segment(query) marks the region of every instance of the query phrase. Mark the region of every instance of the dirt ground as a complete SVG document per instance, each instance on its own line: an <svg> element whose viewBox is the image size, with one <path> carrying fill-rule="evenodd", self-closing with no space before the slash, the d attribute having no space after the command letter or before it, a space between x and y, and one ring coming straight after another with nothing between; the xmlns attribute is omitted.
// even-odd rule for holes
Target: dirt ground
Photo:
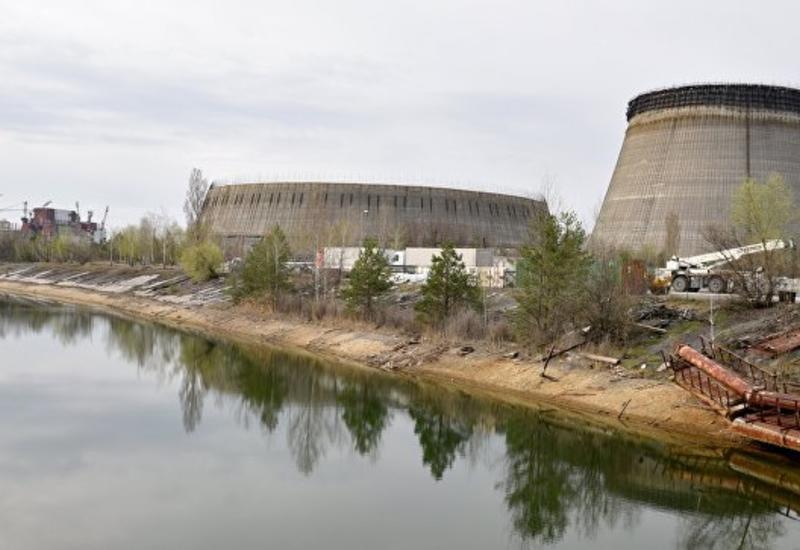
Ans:
<svg viewBox="0 0 800 550"><path fill-rule="evenodd" d="M459 347L453 348L442 342L405 336L358 326L343 327L268 316L251 308L220 303L200 305L170 303L128 293L106 293L84 288L0 280L0 294L86 306L108 312L244 342L282 346L362 367L378 368L404 376L428 380L509 402L542 408L556 408L580 417L589 423L694 447L728 447L745 445L744 441L729 432L725 421L668 380L622 377L602 364L577 366L567 359L551 361L547 369L547 378L541 376L542 364L480 349L463 357Z"/></svg>

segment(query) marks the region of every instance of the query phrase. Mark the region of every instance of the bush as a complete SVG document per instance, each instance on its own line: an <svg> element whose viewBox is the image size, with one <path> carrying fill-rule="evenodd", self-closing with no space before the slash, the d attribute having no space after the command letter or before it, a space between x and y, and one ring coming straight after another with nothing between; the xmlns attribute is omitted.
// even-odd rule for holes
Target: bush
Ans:
<svg viewBox="0 0 800 550"><path fill-rule="evenodd" d="M444 328L444 333L448 338L452 338L466 340L480 340L486 337L486 326L482 317L474 309L466 308L461 308L446 318Z"/></svg>
<svg viewBox="0 0 800 550"><path fill-rule="evenodd" d="M180 258L180 263L185 272L196 282L200 282L218 277L220 267L224 261L223 253L219 247L214 243L210 241L205 241L187 246L183 251Z"/></svg>
<svg viewBox="0 0 800 550"><path fill-rule="evenodd" d="M488 336L492 343L509 342L514 341L513 329L505 319L498 319L500 320L490 321L488 328Z"/></svg>

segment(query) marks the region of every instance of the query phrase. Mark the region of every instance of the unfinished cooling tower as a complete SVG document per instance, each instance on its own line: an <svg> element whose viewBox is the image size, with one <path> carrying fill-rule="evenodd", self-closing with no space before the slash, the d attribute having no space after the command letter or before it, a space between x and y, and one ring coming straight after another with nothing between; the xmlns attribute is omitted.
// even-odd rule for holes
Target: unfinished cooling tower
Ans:
<svg viewBox="0 0 800 550"><path fill-rule="evenodd" d="M735 189L749 176L764 181L770 174L780 174L800 200L800 90L775 86L740 84L689 85L642 94L629 102L627 112L628 126L620 154L592 236L592 246L604 245L633 252L660 252L685 256L708 251L709 247L702 235L709 223L725 226L729 223L731 200ZM670 217L678 220L669 233L680 237L668 237L668 221Z"/></svg>
<svg viewBox="0 0 800 550"><path fill-rule="evenodd" d="M274 226L279 225L286 234L294 250L299 251L326 245L358 246L365 237L374 237L391 246L434 246L448 241L458 246L517 248L526 240L531 219L537 212L548 211L544 201L518 196L443 188L396 185L311 182L300 183L280 182L224 185L214 185L207 194L202 216L213 233L220 239L227 254L240 255Z"/></svg>

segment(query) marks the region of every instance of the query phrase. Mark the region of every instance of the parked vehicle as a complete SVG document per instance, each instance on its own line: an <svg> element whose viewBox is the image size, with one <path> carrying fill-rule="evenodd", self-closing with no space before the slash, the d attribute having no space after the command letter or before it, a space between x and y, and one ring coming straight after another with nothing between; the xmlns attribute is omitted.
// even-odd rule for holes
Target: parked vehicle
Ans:
<svg viewBox="0 0 800 550"><path fill-rule="evenodd" d="M766 251L790 248L794 246L792 242L777 239L768 241L764 244L756 244L733 248L711 253L684 258L673 256L667 263L661 274L669 277L671 289L675 292L695 292L705 289L713 293L725 293L734 291L734 282L733 273L724 267L745 256ZM754 284L758 284L758 273L752 273Z"/></svg>

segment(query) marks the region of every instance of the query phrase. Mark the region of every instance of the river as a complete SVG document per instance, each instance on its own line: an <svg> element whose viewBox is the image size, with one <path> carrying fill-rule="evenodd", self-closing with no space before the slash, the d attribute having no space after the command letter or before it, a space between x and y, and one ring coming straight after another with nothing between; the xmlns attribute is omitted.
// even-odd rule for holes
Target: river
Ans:
<svg viewBox="0 0 800 550"><path fill-rule="evenodd" d="M630 548L800 548L800 469L797 457L764 458L765 453L686 449L635 439L606 429L586 427L557 411L522 409L442 388L262 347L239 346L165 328L67 307L4 301L0 311L0 548L135 549L347 549Z"/></svg>

